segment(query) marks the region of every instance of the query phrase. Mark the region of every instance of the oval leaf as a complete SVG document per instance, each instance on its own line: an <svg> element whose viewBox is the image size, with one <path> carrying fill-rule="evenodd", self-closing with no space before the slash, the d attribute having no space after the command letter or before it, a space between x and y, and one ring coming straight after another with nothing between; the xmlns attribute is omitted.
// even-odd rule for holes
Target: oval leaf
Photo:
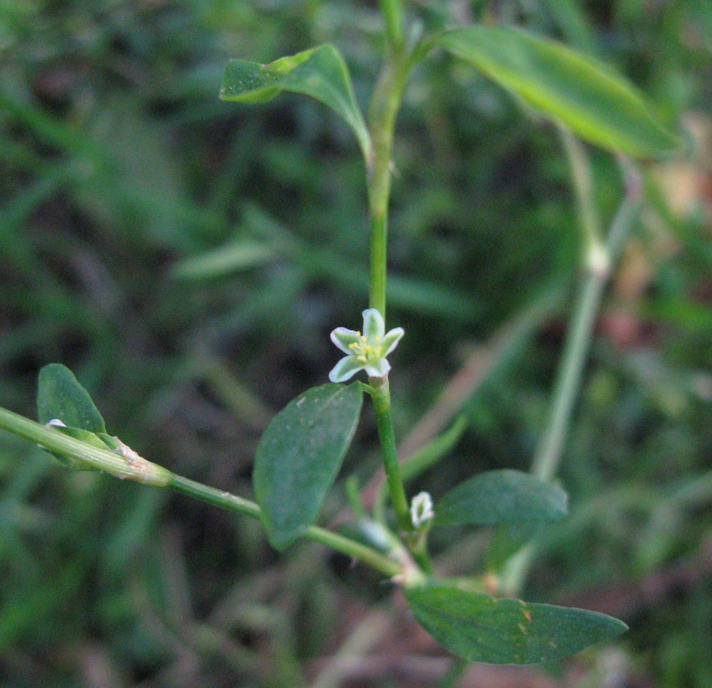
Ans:
<svg viewBox="0 0 712 688"><path fill-rule="evenodd" d="M480 525L517 522L546 521L559 519L567 513L567 493L557 486L537 480L525 473L512 470L496 470L480 474L458 485L439 502L435 510L435 525Z"/></svg>
<svg viewBox="0 0 712 688"><path fill-rule="evenodd" d="M418 623L449 651L465 660L495 664L530 664L559 659L579 652L591 645L610 639L628 629L622 621L599 613L544 604L532 604L510 599L496 599L486 595L439 585L431 587L405 589L404 593Z"/></svg>
<svg viewBox="0 0 712 688"><path fill-rule="evenodd" d="M468 62L488 77L536 109L556 120L564 123L583 139L607 149L634 157L654 157L668 154L680 147L680 140L664 128L653 116L638 91L625 79L597 60L583 56L556 42L534 36L512 27L492 27L479 25L446 32L437 38L436 43Z"/></svg>
<svg viewBox="0 0 712 688"><path fill-rule="evenodd" d="M282 90L310 95L331 108L344 118L356 135L365 158L368 159L370 148L370 137L355 98L347 67L342 57L335 47L327 44L276 61L265 65L241 60L229 60L225 70L219 96L222 100L249 103L263 103L275 98Z"/></svg>
<svg viewBox="0 0 712 688"><path fill-rule="evenodd" d="M271 422L262 437L257 448L253 476L253 482L257 499L263 510L263 520L270 542L276 549L283 550L299 538L317 517L327 492L335 480L356 428L362 404L362 393L357 385L326 384L309 390L288 404Z"/></svg>
<svg viewBox="0 0 712 688"><path fill-rule="evenodd" d="M81 385L71 371L61 364L49 364L41 369L39 374L37 402L38 408L38 421L44 425L54 419L59 419L68 427L93 432L106 432L105 424L103 419L88 393Z"/></svg>

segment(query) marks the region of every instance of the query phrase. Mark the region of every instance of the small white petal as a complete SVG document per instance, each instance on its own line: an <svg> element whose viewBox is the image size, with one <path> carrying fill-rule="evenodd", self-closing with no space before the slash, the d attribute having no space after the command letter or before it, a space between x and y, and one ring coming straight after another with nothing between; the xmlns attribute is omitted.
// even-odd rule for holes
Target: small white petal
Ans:
<svg viewBox="0 0 712 688"><path fill-rule="evenodd" d="M383 355L386 356L394 350L405 333L402 327L391 329L384 337L382 343L385 348Z"/></svg>
<svg viewBox="0 0 712 688"><path fill-rule="evenodd" d="M358 332L341 327L338 327L331 332L330 337L331 341L343 352L351 355L354 352L348 346L353 343L358 343L360 336Z"/></svg>
<svg viewBox="0 0 712 688"><path fill-rule="evenodd" d="M351 378L356 373L364 368L364 365L357 360L355 356L346 356L339 361L329 374L330 381L337 383L344 382Z"/></svg>
<svg viewBox="0 0 712 688"><path fill-rule="evenodd" d="M383 338L385 330L385 325L384 320L380 312L374 308L363 310L363 333L368 339L372 339L378 337L379 339Z"/></svg>
<svg viewBox="0 0 712 688"><path fill-rule="evenodd" d="M364 367L365 370L370 377L384 377L390 371L391 367L386 358L369 361Z"/></svg>

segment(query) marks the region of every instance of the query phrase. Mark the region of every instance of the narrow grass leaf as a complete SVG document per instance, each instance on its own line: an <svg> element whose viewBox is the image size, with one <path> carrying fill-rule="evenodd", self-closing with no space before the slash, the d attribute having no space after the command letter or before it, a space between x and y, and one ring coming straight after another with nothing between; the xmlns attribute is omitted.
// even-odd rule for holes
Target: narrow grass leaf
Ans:
<svg viewBox="0 0 712 688"><path fill-rule="evenodd" d="M559 659L577 653L594 644L608 640L628 629L623 622L599 613L578 609L542 604L532 604L512 599L496 599L486 595L441 585L405 589L404 594L418 623L450 652L469 661L496 664L532 664Z"/></svg>
<svg viewBox="0 0 712 688"><path fill-rule="evenodd" d="M567 513L567 493L558 486L538 480L522 472L511 470L496 470L482 473L461 483L443 497L435 509L435 525L479 525L503 523L549 521L559 519Z"/></svg>
<svg viewBox="0 0 712 688"><path fill-rule="evenodd" d="M265 263L274 258L274 252L268 247L250 240L241 240L207 252L195 257L183 260L176 264L171 271L174 278L182 280L203 280L219 278L240 272Z"/></svg>
<svg viewBox="0 0 712 688"><path fill-rule="evenodd" d="M280 59L266 65L242 60L230 60L226 67L220 91L221 100L249 103L263 103L275 98L282 90L309 95L331 108L345 119L356 135L365 158L369 158L370 140L367 128L355 99L349 73L345 62L334 46L327 44Z"/></svg>
<svg viewBox="0 0 712 688"><path fill-rule="evenodd" d="M261 438L256 452L253 481L257 499L263 510L263 521L271 544L278 550L284 550L302 535L318 516L325 497L337 475L356 428L362 404L362 393L357 385L327 384L307 391L288 404L272 421Z"/></svg>
<svg viewBox="0 0 712 688"><path fill-rule="evenodd" d="M643 158L665 156L680 148L681 141L656 120L641 95L632 84L598 60L584 56L556 42L534 36L515 28L480 25L444 32L434 42L468 62L485 75L540 112L567 125L581 138L612 151Z"/></svg>

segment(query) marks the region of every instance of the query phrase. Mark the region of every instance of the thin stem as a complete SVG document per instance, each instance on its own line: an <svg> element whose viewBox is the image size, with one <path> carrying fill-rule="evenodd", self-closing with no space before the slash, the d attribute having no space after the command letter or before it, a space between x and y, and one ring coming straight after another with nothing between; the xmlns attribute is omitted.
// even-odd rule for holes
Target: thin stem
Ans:
<svg viewBox="0 0 712 688"><path fill-rule="evenodd" d="M414 453L404 461L400 463L400 468L403 482L406 483L419 475L442 459L452 448L458 442L468 425L465 416L460 416L450 428ZM388 489L387 482L380 482L373 500L373 513L375 518L382 521Z"/></svg>
<svg viewBox="0 0 712 688"><path fill-rule="evenodd" d="M582 372L590 348L592 332L605 288L610 276L610 266L616 262L639 209L640 201L638 178L633 175L628 178L627 193L611 225L606 245L594 253L587 256L588 274L579 297L577 308L567 334L563 359L555 385L552 407L548 424L533 461L532 474L541 480L550 481L557 473L573 409L580 387ZM601 270L601 258L606 269Z"/></svg>
<svg viewBox="0 0 712 688"><path fill-rule="evenodd" d="M594 201L593 185L589 160L583 145L571 132L566 126L560 125L559 130L562 142L568 158L574 189L576 194L580 223L588 246L587 250L594 246L600 246L601 242L600 224L597 210Z"/></svg>
<svg viewBox="0 0 712 688"><path fill-rule="evenodd" d="M618 261L633 223L641 205L642 187L642 182L639 171L627 159L621 158L621 165L625 178L626 194L620 207L612 223L606 242L606 247L611 263L614 264Z"/></svg>
<svg viewBox="0 0 712 688"><path fill-rule="evenodd" d="M580 295L576 312L567 334L563 361L558 374L554 389L553 402L547 427L534 458L531 474L541 480L549 481L554 477L557 471L573 408L580 386L583 368L590 347L591 335L606 282L599 274L591 273L587 278Z"/></svg>
<svg viewBox="0 0 712 688"><path fill-rule="evenodd" d="M86 442L69 437L53 427L46 427L0 407L0 428L38 444L47 449L122 479L128 479L157 487L166 487L221 508L237 512L261 520L261 509L256 503L175 474L136 455L127 457L118 453L92 446ZM315 526L310 526L305 533L306 538L367 564L389 577L400 575L403 570L401 565L376 551L344 536Z"/></svg>
<svg viewBox="0 0 712 688"><path fill-rule="evenodd" d="M555 383L551 410L547 427L535 454L531 471L534 476L545 481L551 481L558 471L574 405L580 389L583 369L589 352L594 324L610 274L611 266L616 263L640 207L640 182L636 169L624 164L626 176L626 194L612 223L605 246L589 244L585 258L588 274L580 293L576 310L567 334L562 362ZM536 554L536 542L531 542L509 559L502 576L501 587L509 593L516 593L522 586Z"/></svg>
<svg viewBox="0 0 712 688"><path fill-rule="evenodd" d="M420 568L423 573L428 574L433 574L432 565L427 545L427 532L415 532L409 534L405 539L406 543L413 558Z"/></svg>
<svg viewBox="0 0 712 688"><path fill-rule="evenodd" d="M368 119L372 142L372 157L368 166L368 191L371 235L370 252L370 306L379 310L385 319L386 297L387 221L391 178L391 162L393 139L396 117L401 104L402 95L407 76L412 66L412 61L400 51L388 50L383 66L372 95Z"/></svg>
<svg viewBox="0 0 712 688"><path fill-rule="evenodd" d="M172 473L168 487L178 492L220 508L237 512L255 519L261 519L261 512L259 505L254 502L202 484L185 477Z"/></svg>
<svg viewBox="0 0 712 688"><path fill-rule="evenodd" d="M48 427L0 407L0 428L40 445L48 450L73 459L91 469L103 471L121 479L127 479L158 487L167 487L170 477L170 472L164 468L145 460L133 452L126 454L92 445L64 434L58 428Z"/></svg>
<svg viewBox="0 0 712 688"><path fill-rule="evenodd" d="M367 564L380 571L390 577L396 576L402 572L402 567L391 559L360 543L341 535L316 526L309 526L304 534L306 538ZM260 520L262 512L259 506L255 503L224 491L219 490L172 473L168 487L182 493L221 508L237 512Z"/></svg>
<svg viewBox="0 0 712 688"><path fill-rule="evenodd" d="M368 167L367 179L371 233L370 244L370 274L369 297L370 307L375 308L385 317L386 309L387 237L387 221L391 179L391 159L395 122L407 76L414 63L409 56L396 46L392 40L373 92L368 115L372 144L372 158ZM371 395L375 410L380 443L389 490L399 526L402 531L409 532L413 530L397 457L395 438L390 410L390 396L387 378L370 378ZM392 20L400 10L400 0L390 0L381 4L387 21L390 15Z"/></svg>
<svg viewBox="0 0 712 688"><path fill-rule="evenodd" d="M399 527L404 532L412 532L413 526L409 512L407 499L398 461L395 438L391 415L388 377L382 378L370 378L372 390L371 396L376 414L376 419L388 487Z"/></svg>
<svg viewBox="0 0 712 688"><path fill-rule="evenodd" d="M371 218L370 268L370 275L369 288L370 292L369 301L369 306L376 309L385 317L386 303L386 288L387 220L385 212L379 216L372 213Z"/></svg>
<svg viewBox="0 0 712 688"><path fill-rule="evenodd" d="M386 27L386 31L390 44L395 47L401 44L403 36L403 9L401 0L379 0L380 9L383 16Z"/></svg>

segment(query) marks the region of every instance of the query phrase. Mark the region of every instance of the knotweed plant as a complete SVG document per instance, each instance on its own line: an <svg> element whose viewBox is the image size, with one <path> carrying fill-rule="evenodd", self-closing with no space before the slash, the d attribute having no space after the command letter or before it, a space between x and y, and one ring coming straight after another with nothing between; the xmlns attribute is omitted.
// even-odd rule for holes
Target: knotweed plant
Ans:
<svg viewBox="0 0 712 688"><path fill-rule="evenodd" d="M510 27L481 25L442 29L405 14L400 0L379 0L384 27L383 60L365 118L355 98L347 66L334 45L321 45L267 64L232 59L226 67L220 97L225 101L264 103L287 91L311 96L340 115L354 133L363 158L370 222L370 285L361 329L336 328L330 338L344 355L329 373L330 382L304 391L275 416L259 442L252 471L256 502L184 478L143 458L107 430L103 418L73 374L61 364L48 364L39 374L38 423L0 408L0 427L40 445L69 470L96 470L158 488L169 488L261 521L272 546L281 552L303 537L373 568L400 588L416 620L445 648L466 661L525 665L557 659L610 639L627 629L621 621L596 612L517 600L536 548L533 543L516 545L496 581L474 573L470 578L443 578L431 559L427 538L432 529L463 525L523 524L526 532L535 533L543 524L566 516L567 496L554 480L602 292L638 208L639 192L633 159L666 156L678 149L679 139L659 123L631 84L602 63L555 42ZM400 326L386 330L387 222L392 169L391 154L396 120L409 75L417 65L442 49L460 59L558 127L573 173L586 240L583 264L587 270L554 390L551 415L529 474L505 469L478 474L455 486L435 505L427 492L409 496L405 483L444 456L459 434L449 431L432 442L427 460L399 463L391 414L390 374L398 375L397 345L406 334ZM372 512L360 504L357 489L351 494L353 522L349 535L316 524L358 425L364 397L374 406L385 479ZM579 140L604 148L620 157L627 192L608 234L597 226L586 181L586 153ZM360 321L357 311L344 325L353 327Z"/></svg>

